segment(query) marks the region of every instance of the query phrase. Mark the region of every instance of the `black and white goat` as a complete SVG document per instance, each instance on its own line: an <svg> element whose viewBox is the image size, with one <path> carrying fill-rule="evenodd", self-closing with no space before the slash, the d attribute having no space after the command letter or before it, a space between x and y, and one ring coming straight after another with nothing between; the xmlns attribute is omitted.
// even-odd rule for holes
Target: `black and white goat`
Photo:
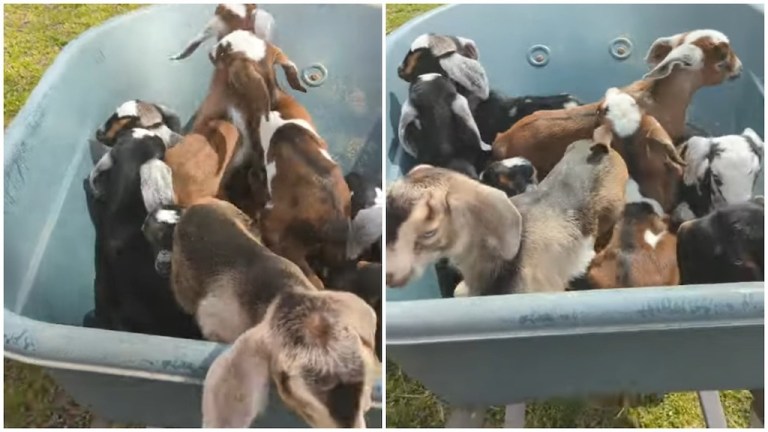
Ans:
<svg viewBox="0 0 768 432"><path fill-rule="evenodd" d="M682 223L678 230L677 259L680 271L680 284L702 284L757 281L764 281L764 203L762 197L757 197L745 202L722 206L706 216Z"/></svg>
<svg viewBox="0 0 768 432"><path fill-rule="evenodd" d="M472 115L467 98L460 94L452 81L444 76L433 73L418 76L409 88L409 96L402 108L401 116L398 130L400 143L405 151L415 158L417 162L451 169L477 179L480 171L490 156L490 146L483 142Z"/></svg>
<svg viewBox="0 0 768 432"><path fill-rule="evenodd" d="M537 175L535 168L527 159L519 157L514 157L505 160L492 162L480 175L480 181L483 183L503 191L510 197L535 189L538 184Z"/></svg>
<svg viewBox="0 0 768 432"><path fill-rule="evenodd" d="M95 252L95 312L87 317L83 325L115 330L189 338L201 338L200 333L191 316L184 313L177 305L170 290L168 278L159 274L153 251L142 232L142 225L148 213L173 202L172 178L170 168L161 161L167 148L163 138L145 129L131 129L118 134L110 151L111 167L83 181L89 212L96 231Z"/></svg>
<svg viewBox="0 0 768 432"><path fill-rule="evenodd" d="M510 128L515 122L532 113L541 110L565 109L583 104L577 99L568 93L548 96L534 96L508 97L497 91L490 89L488 77L479 59L479 51L474 40L464 37L430 34L423 34L415 39L402 63L398 68L398 76L408 82L413 82L419 75L436 73L451 79L457 87L459 93L467 98L483 142L489 143L493 142L497 134Z"/></svg>
<svg viewBox="0 0 768 432"><path fill-rule="evenodd" d="M149 132L159 137L165 144L166 148L170 148L184 138L179 134L181 126L180 120L177 114L165 106L136 99L127 101L118 106L112 114L95 134L95 139L89 140L90 151L94 167L90 175L91 188L98 196L99 192L94 185L94 180L100 173L113 167L114 161L110 154L110 150L115 144L121 134L127 133L131 134Z"/></svg>
<svg viewBox="0 0 768 432"><path fill-rule="evenodd" d="M681 215L686 213L697 217L701 217L722 206L748 201L753 195L753 191L762 167L763 151L763 141L752 128L747 128L739 135L729 135L711 138L703 137L692 137L681 146L681 153L687 164L683 176L682 195L683 201L675 212Z"/></svg>
<svg viewBox="0 0 768 432"><path fill-rule="evenodd" d="M377 184L358 172L351 172L344 177L350 189L351 203L351 223L347 246L347 259L361 259L367 261L381 262L381 245L383 218L384 198L383 190Z"/></svg>

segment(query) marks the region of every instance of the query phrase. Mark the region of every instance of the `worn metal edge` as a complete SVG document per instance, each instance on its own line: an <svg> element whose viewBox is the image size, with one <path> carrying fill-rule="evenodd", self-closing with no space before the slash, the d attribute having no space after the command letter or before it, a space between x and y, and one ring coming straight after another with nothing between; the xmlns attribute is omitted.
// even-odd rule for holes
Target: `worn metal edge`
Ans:
<svg viewBox="0 0 768 432"><path fill-rule="evenodd" d="M643 331L675 331L680 329L764 326L764 282L749 283L625 289L556 293L541 293L446 299L437 299L391 302L387 303L387 345L392 346L479 340L521 338L608 333L627 333Z"/></svg>

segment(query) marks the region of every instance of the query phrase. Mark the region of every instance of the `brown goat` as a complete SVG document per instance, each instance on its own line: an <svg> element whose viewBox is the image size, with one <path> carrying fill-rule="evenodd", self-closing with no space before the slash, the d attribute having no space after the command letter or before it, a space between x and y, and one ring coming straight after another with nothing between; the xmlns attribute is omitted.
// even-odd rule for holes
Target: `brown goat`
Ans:
<svg viewBox="0 0 768 432"><path fill-rule="evenodd" d="M641 195L656 201L665 212L671 212L677 203L678 191L685 163L677 151L671 139L655 118L645 113L631 95L610 87L598 109L597 118L601 126L594 131L594 140L610 145L623 157L627 165L631 180L637 183Z"/></svg>
<svg viewBox="0 0 768 432"><path fill-rule="evenodd" d="M267 245L281 255L296 263L317 288L323 288L323 283L307 263L307 255L318 253L325 264L330 265L345 260L347 238L349 231L351 205L349 188L339 167L329 154L327 145L314 128L311 118L305 109L287 93L279 92L276 104L278 110L272 112L262 123L260 130L260 140L265 148L267 179L271 200L266 206L262 219L262 225Z"/></svg>
<svg viewBox="0 0 768 432"><path fill-rule="evenodd" d="M282 67L292 88L299 91L306 92L299 79L296 65L276 46L259 38L249 31L236 30L225 37L215 46L210 56L215 68L214 75L206 97L198 111L192 130L197 131L212 119L227 119L236 126L243 139L225 173L224 182L228 197L234 204L252 217L256 217L269 199L266 184L266 174L262 144L258 141L260 120L272 110L279 90L273 65L277 64Z"/></svg>
<svg viewBox="0 0 768 432"><path fill-rule="evenodd" d="M587 287L597 289L631 287L664 286L678 285L680 280L676 254L677 236L667 230L667 224L662 217L658 215L650 204L643 202L636 202L625 205L623 217L616 225L610 242L591 262L586 275Z"/></svg>
<svg viewBox="0 0 768 432"><path fill-rule="evenodd" d="M743 66L731 48L726 36L714 30L697 30L691 32L660 38L653 43L645 59L654 68L641 79L623 88L624 92L632 96L646 113L655 118L676 143L684 138L686 111L695 92L701 87L717 85L728 79L734 79L740 75ZM538 171L539 179L543 179L561 158L569 144L580 139L591 138L593 131L598 125L597 112L602 101L565 110L538 111L522 119L505 132L498 134L493 145L493 157L498 160L519 156L530 160Z"/></svg>
<svg viewBox="0 0 768 432"><path fill-rule="evenodd" d="M185 136L181 142L167 151L165 155L165 161L172 171L174 192L176 197L176 204L182 207L188 207L203 198L219 196L221 181L226 168L233 154L240 135L235 126L228 122L220 120L213 120L208 125L208 129L199 133L193 133Z"/></svg>

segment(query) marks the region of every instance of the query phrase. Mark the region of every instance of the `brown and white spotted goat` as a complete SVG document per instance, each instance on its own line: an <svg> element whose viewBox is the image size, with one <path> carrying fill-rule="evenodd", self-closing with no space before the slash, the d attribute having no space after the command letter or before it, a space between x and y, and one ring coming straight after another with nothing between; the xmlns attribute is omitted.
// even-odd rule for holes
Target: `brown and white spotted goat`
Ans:
<svg viewBox="0 0 768 432"><path fill-rule="evenodd" d="M297 67L279 48L248 31L236 30L225 37L213 48L210 57L215 69L208 93L200 108L192 128L193 132L199 130L212 120L225 119L232 122L238 129L242 142L235 152L225 172L223 181L227 198L252 217L256 217L268 200L263 152L259 137L259 126L263 117L273 109L276 102L279 89L274 68L276 64L281 66L292 88L302 92L306 92L299 79Z"/></svg>
<svg viewBox="0 0 768 432"><path fill-rule="evenodd" d="M327 144L317 132L307 111L293 97L279 90L275 108L262 123L260 129L260 140L264 148L267 182L271 200L266 206L262 219L262 226L267 245L281 255L296 263L316 287L323 288L323 283L307 262L307 255L316 254L324 265L334 265L346 260L346 249L350 226L351 201L349 188L338 165L329 154Z"/></svg>

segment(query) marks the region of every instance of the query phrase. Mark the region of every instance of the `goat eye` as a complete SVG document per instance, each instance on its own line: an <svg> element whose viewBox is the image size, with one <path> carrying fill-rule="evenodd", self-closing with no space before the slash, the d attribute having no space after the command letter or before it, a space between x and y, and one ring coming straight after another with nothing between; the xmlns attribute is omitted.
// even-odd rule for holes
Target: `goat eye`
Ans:
<svg viewBox="0 0 768 432"><path fill-rule="evenodd" d="M429 231L428 231L421 234L420 237L422 239L428 239L433 238L437 231L438 230L434 229Z"/></svg>

